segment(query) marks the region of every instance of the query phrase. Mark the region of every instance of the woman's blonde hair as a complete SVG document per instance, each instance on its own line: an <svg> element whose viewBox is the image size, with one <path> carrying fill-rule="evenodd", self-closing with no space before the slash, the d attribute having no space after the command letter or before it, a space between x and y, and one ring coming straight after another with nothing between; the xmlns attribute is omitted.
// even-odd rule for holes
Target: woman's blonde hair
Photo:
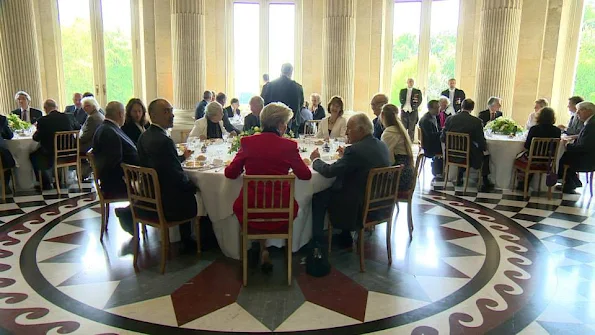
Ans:
<svg viewBox="0 0 595 335"><path fill-rule="evenodd" d="M381 113L381 121L385 128L392 126L396 127L405 139L407 152L410 157L413 157L412 148L412 142L405 128L401 122L398 117L399 109L396 105L392 104L387 104L383 106Z"/></svg>
<svg viewBox="0 0 595 335"><path fill-rule="evenodd" d="M274 103L270 103L264 107L260 114L260 120L262 128L272 128L276 129L281 124L287 125L289 121L293 116L293 112L289 107L279 101Z"/></svg>

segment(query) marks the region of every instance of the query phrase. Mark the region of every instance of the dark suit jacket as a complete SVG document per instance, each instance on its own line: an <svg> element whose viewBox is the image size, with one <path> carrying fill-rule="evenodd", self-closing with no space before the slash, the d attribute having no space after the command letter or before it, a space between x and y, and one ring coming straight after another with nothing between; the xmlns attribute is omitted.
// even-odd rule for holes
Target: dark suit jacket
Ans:
<svg viewBox="0 0 595 335"><path fill-rule="evenodd" d="M384 132L384 128L378 116L373 121L373 136L378 139L380 140L383 132Z"/></svg>
<svg viewBox="0 0 595 335"><path fill-rule="evenodd" d="M105 118L104 115L99 112L94 112L93 114L89 115L82 127L81 134L79 140L79 149L82 153L86 153L92 146L93 141L93 137L97 129L103 122Z"/></svg>
<svg viewBox="0 0 595 335"><path fill-rule="evenodd" d="M113 122L105 120L95 133L93 140L93 151L95 158L95 162L102 190L108 198L126 197L127 192L123 177L122 163L134 165L139 165L138 153L135 145L131 139Z"/></svg>
<svg viewBox="0 0 595 335"><path fill-rule="evenodd" d="M14 159L7 146L6 140L11 140L14 135L12 131L8 125L8 121L6 117L0 114L0 157L2 161L3 168L12 168L16 165Z"/></svg>
<svg viewBox="0 0 595 335"><path fill-rule="evenodd" d="M484 127L490 120L490 112L488 108L487 110L481 111L478 116L481 120ZM498 118L503 116L503 114L501 111L497 111L495 114L495 118Z"/></svg>
<svg viewBox="0 0 595 335"><path fill-rule="evenodd" d="M319 104L316 110L313 114L313 120L321 120L325 118L326 116L326 114L323 106Z"/></svg>
<svg viewBox="0 0 595 335"><path fill-rule="evenodd" d="M302 86L293 80L285 76L281 76L263 87L262 96L265 106L272 102L281 102L291 108L294 114L294 118L298 126L301 123L300 117L300 110L304 102L304 98Z"/></svg>
<svg viewBox="0 0 595 335"><path fill-rule="evenodd" d="M529 150L533 137L540 138L560 138L561 134L561 130L557 127L553 125L545 124L537 124L529 129L526 141L524 145L525 149Z"/></svg>
<svg viewBox="0 0 595 335"><path fill-rule="evenodd" d="M35 124L43 115L42 111L34 108L30 107L29 111L30 115L31 124ZM19 118L22 118L21 114L22 112L20 108L18 108L14 110L13 109L12 114L16 114Z"/></svg>
<svg viewBox="0 0 595 335"><path fill-rule="evenodd" d="M328 164L319 159L315 160L313 164L313 168L326 178L337 177L331 189L332 194L328 210L333 226L342 229L346 229L352 231L360 229L362 224L364 197L369 171L374 168L386 167L390 166L389 153L386 144L375 138L371 134L360 141L346 148L342 158L332 164Z"/></svg>
<svg viewBox="0 0 595 335"><path fill-rule="evenodd" d="M37 121L37 129L33 136L33 140L39 142L41 147L47 155L53 155L54 149L54 136L56 132L73 130L71 122L68 116L58 111L52 111L46 116L44 116Z"/></svg>
<svg viewBox="0 0 595 335"><path fill-rule="evenodd" d="M466 96L464 91L457 88L455 88L454 95L454 101L451 101L452 106L454 107L455 113L459 112L461 108L462 101L465 100ZM442 91L441 95L446 97L450 99L450 93L449 89Z"/></svg>
<svg viewBox="0 0 595 335"><path fill-rule="evenodd" d="M484 135L482 121L478 118L470 114L471 113L461 111L461 112L446 119L445 127L443 128L441 136L441 141L446 142L446 132L453 132L469 134L471 143L470 146L470 160L471 167L478 169L482 166L483 158L483 151L485 151L487 147L486 139Z"/></svg>
<svg viewBox="0 0 595 335"><path fill-rule="evenodd" d="M245 131L249 130L254 127L260 127L260 121L259 117L258 117L251 113L252 114L248 114L244 119L244 125L243 130Z"/></svg>
<svg viewBox="0 0 595 335"><path fill-rule="evenodd" d="M570 120L568 126L564 132L568 135L578 135L584 126L584 123L579 119L577 115L573 115Z"/></svg>
<svg viewBox="0 0 595 335"><path fill-rule="evenodd" d="M591 117L591 119L585 124L574 143L569 143L566 148L566 152L575 155L581 155L581 167L586 168L595 168L595 117Z"/></svg>
<svg viewBox="0 0 595 335"><path fill-rule="evenodd" d="M137 125L132 122L126 122L121 128L121 129L133 142L136 145L141 134L142 134L141 130L137 127ZM148 123L144 126L145 130L149 128L149 123Z"/></svg>
<svg viewBox="0 0 595 335"><path fill-rule="evenodd" d="M205 116L205 111L206 105L209 103L205 100L201 100L197 105L195 112L195 119L197 120Z"/></svg>
<svg viewBox="0 0 595 335"><path fill-rule="evenodd" d="M158 175L161 189L162 202L166 218L171 221L176 221L183 220L197 216L197 206L195 198L196 187L189 179L182 167L173 140L166 135L165 131L153 123L140 137L137 144L137 147L141 166L155 169Z"/></svg>
<svg viewBox="0 0 595 335"><path fill-rule="evenodd" d="M234 112L232 107L231 105L229 106L224 108L224 113L226 113L230 119L234 117ZM240 116L240 109L238 108L236 112L238 116L239 114Z"/></svg>
<svg viewBox="0 0 595 335"><path fill-rule="evenodd" d="M226 112L224 112L223 115L223 124L226 131L230 133L233 131L234 131L239 134L241 131L241 130L236 128L232 125L228 116Z"/></svg>
<svg viewBox="0 0 595 335"><path fill-rule="evenodd" d="M421 105L423 99L422 94L420 90L416 88L412 88L411 101L410 101L412 109L417 112L419 106ZM406 102L407 94L407 88L405 88L400 90L399 99L401 104L401 108L402 110Z"/></svg>
<svg viewBox="0 0 595 335"><path fill-rule="evenodd" d="M419 121L419 126L422 132L423 140L423 147L424 153L426 157L432 157L436 155L442 153L442 148L440 140L440 136L441 134L437 122L436 117L432 116L428 111Z"/></svg>
<svg viewBox="0 0 595 335"><path fill-rule="evenodd" d="M73 128L76 129L80 129L84 123L87 117L87 116L86 112L82 109L82 107L77 109L75 105L67 105L64 112L66 114L70 114L74 116L74 121Z"/></svg>

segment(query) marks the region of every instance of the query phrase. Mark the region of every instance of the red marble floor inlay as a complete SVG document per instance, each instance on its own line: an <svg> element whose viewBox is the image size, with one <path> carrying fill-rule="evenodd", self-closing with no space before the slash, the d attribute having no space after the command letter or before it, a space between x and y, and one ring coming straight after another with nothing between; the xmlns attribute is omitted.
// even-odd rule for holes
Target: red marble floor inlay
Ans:
<svg viewBox="0 0 595 335"><path fill-rule="evenodd" d="M211 264L199 274L183 285L171 294L172 301L176 316L178 325L182 325L196 319L213 312L221 308L236 302L242 285L241 280L241 262L218 259Z"/></svg>
<svg viewBox="0 0 595 335"><path fill-rule="evenodd" d="M44 241L63 243L77 245L84 245L88 244L89 236L87 232L85 231L78 231L80 232L76 232L69 234L47 239Z"/></svg>
<svg viewBox="0 0 595 335"><path fill-rule="evenodd" d="M326 308L363 322L365 318L368 292L365 288L334 268L331 268L330 274L320 278L309 276L303 270L297 278L298 283L306 300Z"/></svg>

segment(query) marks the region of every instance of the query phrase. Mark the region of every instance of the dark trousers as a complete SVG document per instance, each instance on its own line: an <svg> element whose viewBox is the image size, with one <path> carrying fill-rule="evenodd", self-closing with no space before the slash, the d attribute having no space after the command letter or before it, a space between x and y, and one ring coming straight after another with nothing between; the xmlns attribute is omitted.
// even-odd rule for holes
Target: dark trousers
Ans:
<svg viewBox="0 0 595 335"><path fill-rule="evenodd" d="M45 149L41 148L30 154L30 159L35 173L35 177L38 182L42 185L46 187L50 185L52 179L51 175L51 171L49 171L53 166L53 157L52 153L48 153ZM42 180L37 180L40 178L38 177L40 170L42 175Z"/></svg>
<svg viewBox="0 0 595 335"><path fill-rule="evenodd" d="M591 171L595 170L595 166L590 165L590 163L585 161L585 153L565 152L562 156L559 162L558 172L558 176L560 179L563 178L564 169L564 165L569 165L566 176L565 187L574 189L581 185L578 176L577 172L582 172Z"/></svg>
<svg viewBox="0 0 595 335"><path fill-rule="evenodd" d="M438 158L434 156L432 159L431 165L432 169L432 173L434 176L439 175L443 173L443 160L442 158Z"/></svg>
<svg viewBox="0 0 595 335"><path fill-rule="evenodd" d="M408 132L409 136L412 142L414 140L415 128L417 124L419 119L418 116L418 109L413 111L409 113L404 111L401 111L401 120L405 128Z"/></svg>
<svg viewBox="0 0 595 335"><path fill-rule="evenodd" d="M326 213L329 205L332 193L331 189L327 189L318 193L314 194L312 202L312 224L313 240L320 243L324 242L324 226Z"/></svg>
<svg viewBox="0 0 595 335"><path fill-rule="evenodd" d="M490 174L490 155L485 155L482 157L482 161L481 165L476 165L475 167L472 163L471 166L476 169L482 168L482 175L484 179L488 177ZM462 178L464 173L467 169L459 167L458 170L458 179Z"/></svg>

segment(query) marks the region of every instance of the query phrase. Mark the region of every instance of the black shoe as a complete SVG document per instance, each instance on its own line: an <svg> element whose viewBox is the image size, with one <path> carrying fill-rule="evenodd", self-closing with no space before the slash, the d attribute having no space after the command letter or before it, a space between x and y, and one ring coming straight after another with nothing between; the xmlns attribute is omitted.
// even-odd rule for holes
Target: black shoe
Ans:
<svg viewBox="0 0 595 335"><path fill-rule="evenodd" d="M261 264L261 271L266 274L270 274L272 272L273 268L273 264L269 262L268 262Z"/></svg>
<svg viewBox="0 0 595 335"><path fill-rule="evenodd" d="M575 188L567 187L563 187L565 188L561 191L565 194L578 194L578 192L576 192Z"/></svg>
<svg viewBox="0 0 595 335"><path fill-rule="evenodd" d="M118 218L119 219L121 228L132 236L134 236L134 225L132 215L132 211L131 213L130 207L125 207L121 208L117 208L115 209L115 213ZM140 236L140 231L139 234Z"/></svg>
<svg viewBox="0 0 595 335"><path fill-rule="evenodd" d="M486 179L482 182L482 186L480 188L480 192L484 192L482 193L488 192L492 190L493 190L495 185L490 181Z"/></svg>
<svg viewBox="0 0 595 335"><path fill-rule="evenodd" d="M461 187L464 185L464 181L461 179L463 178L456 180L454 184L456 185L454 186Z"/></svg>
<svg viewBox="0 0 595 335"><path fill-rule="evenodd" d="M518 183L515 189L519 191L524 191L524 184L522 183Z"/></svg>
<svg viewBox="0 0 595 335"><path fill-rule="evenodd" d="M257 267L259 263L260 253L260 244L258 243L253 243L251 248L247 251L248 264L250 268L257 268Z"/></svg>
<svg viewBox="0 0 595 335"><path fill-rule="evenodd" d="M186 240L182 240L181 246L179 250L181 255L182 254L196 254L198 249L197 244L194 240L190 239L184 239Z"/></svg>
<svg viewBox="0 0 595 335"><path fill-rule="evenodd" d="M345 230L338 235L337 236L337 243L340 248L343 249L351 248L353 245L353 240L351 236L351 232Z"/></svg>
<svg viewBox="0 0 595 335"><path fill-rule="evenodd" d="M577 189L578 188L582 188L583 186L582 181L581 183L580 179L576 178L578 179L574 181L574 183Z"/></svg>

